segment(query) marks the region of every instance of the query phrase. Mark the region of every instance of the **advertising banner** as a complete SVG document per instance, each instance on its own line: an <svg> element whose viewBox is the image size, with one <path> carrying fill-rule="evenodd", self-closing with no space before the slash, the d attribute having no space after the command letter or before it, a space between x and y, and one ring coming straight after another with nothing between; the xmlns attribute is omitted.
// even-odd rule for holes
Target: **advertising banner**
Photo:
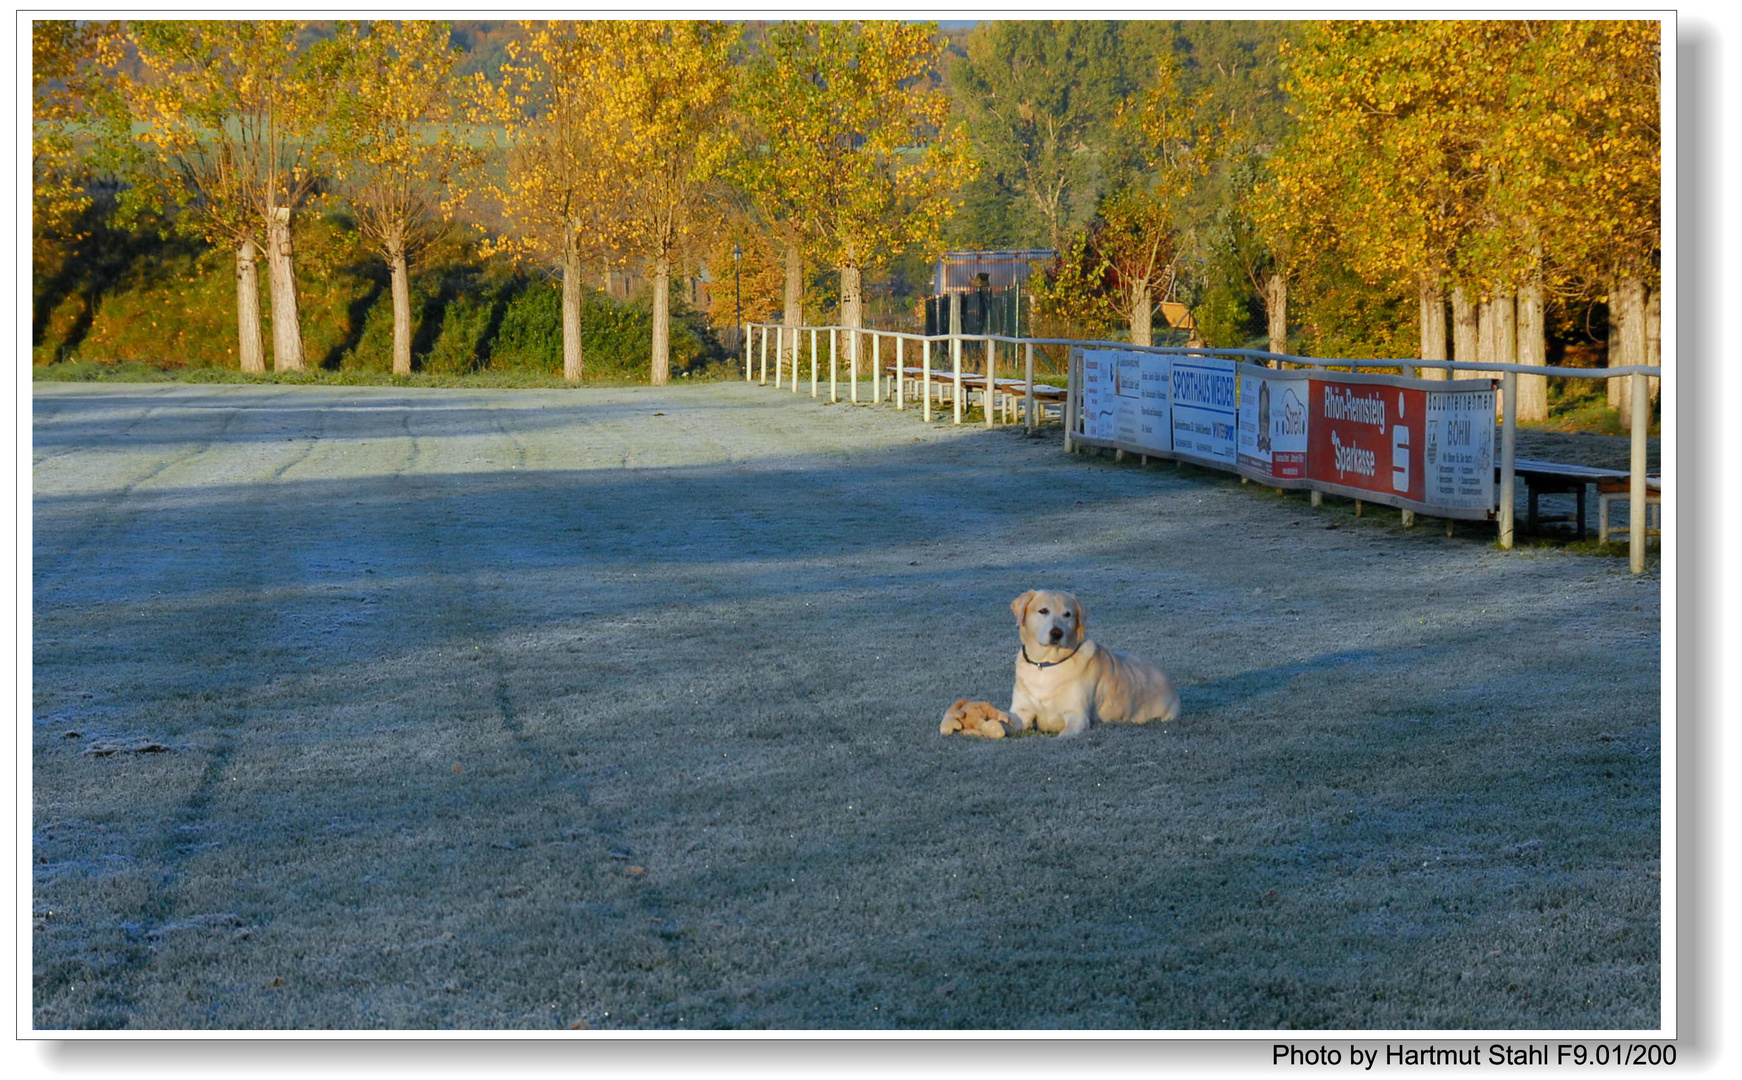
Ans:
<svg viewBox="0 0 1742 1080"><path fill-rule="evenodd" d="M1428 503L1443 507L1487 511L1496 508L1494 435L1495 393L1491 380L1461 380L1443 384L1443 388L1425 392L1426 438L1424 453Z"/></svg>
<svg viewBox="0 0 1742 1080"><path fill-rule="evenodd" d="M1141 378L1139 354L1121 352L1112 355L1110 369L1113 380L1113 392L1111 398L1114 404L1113 419L1114 432L1112 436L1116 441L1127 444L1136 443L1141 405Z"/></svg>
<svg viewBox="0 0 1742 1080"><path fill-rule="evenodd" d="M1138 353L1140 390L1138 428L1135 441L1140 449L1159 452L1167 452L1173 449L1171 414L1171 357L1149 353Z"/></svg>
<svg viewBox="0 0 1742 1080"><path fill-rule="evenodd" d="M1310 379L1308 476L1318 486L1358 498L1416 509L1424 509L1423 449L1426 419L1424 383L1395 376L1315 375Z"/></svg>
<svg viewBox="0 0 1742 1080"><path fill-rule="evenodd" d="M1083 433L1090 438L1119 443L1139 451L1166 452L1173 446L1169 418L1168 357L1137 351L1084 349L1083 354Z"/></svg>
<svg viewBox="0 0 1742 1080"><path fill-rule="evenodd" d="M1081 411L1082 433L1092 439L1112 439L1112 406L1105 400L1111 379L1108 373L1113 354L1107 351L1083 349L1081 353Z"/></svg>
<svg viewBox="0 0 1742 1080"><path fill-rule="evenodd" d="M1238 472L1252 478L1289 487L1307 480L1309 371L1277 371L1254 364L1237 364L1238 423L1237 450Z"/></svg>
<svg viewBox="0 0 1742 1080"><path fill-rule="evenodd" d="M1234 361L1216 358L1176 356L1172 358L1171 379L1172 445L1175 453L1234 469L1236 460L1236 378Z"/></svg>

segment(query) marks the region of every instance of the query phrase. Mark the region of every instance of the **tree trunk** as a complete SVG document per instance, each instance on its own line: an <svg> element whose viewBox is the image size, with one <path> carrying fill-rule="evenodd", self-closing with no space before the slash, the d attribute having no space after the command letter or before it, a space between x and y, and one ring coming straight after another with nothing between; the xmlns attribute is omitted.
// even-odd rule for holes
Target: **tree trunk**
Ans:
<svg viewBox="0 0 1742 1080"><path fill-rule="evenodd" d="M583 298L582 287L582 266L576 238L571 230L565 241L562 265L562 322L563 378L570 382L580 383L584 374L583 344L581 319Z"/></svg>
<svg viewBox="0 0 1742 1080"><path fill-rule="evenodd" d="M669 256L662 254L655 258L652 294L652 339L650 380L653 385L664 385L670 381L670 296L671 268Z"/></svg>
<svg viewBox="0 0 1742 1080"><path fill-rule="evenodd" d="M1424 278L1419 283L1418 289L1420 324L1420 360L1448 360L1444 300L1436 283ZM1442 369L1425 368L1420 370L1420 376L1427 379L1445 379L1450 373Z"/></svg>
<svg viewBox="0 0 1742 1080"><path fill-rule="evenodd" d="M295 279L289 207L276 207L267 220L267 247L271 298L274 363L274 371L301 371L306 369L298 313L298 300Z"/></svg>
<svg viewBox="0 0 1742 1080"><path fill-rule="evenodd" d="M1619 367L1643 364L1646 350L1645 293L1643 281L1637 277L1628 277L1610 295L1610 328L1607 367ZM1607 379L1610 404L1619 410L1622 430L1631 432L1632 394L1632 381L1630 377Z"/></svg>
<svg viewBox="0 0 1742 1080"><path fill-rule="evenodd" d="M1481 328L1468 294L1459 287L1451 292L1451 358L1463 364L1474 364L1479 361ZM1458 371L1452 378L1475 378L1475 371Z"/></svg>
<svg viewBox="0 0 1742 1080"><path fill-rule="evenodd" d="M391 252L389 257L390 281L394 329L392 363L392 373L396 375L408 375L412 373L412 320L409 291L408 264L405 251L401 248Z"/></svg>
<svg viewBox="0 0 1742 1080"><path fill-rule="evenodd" d="M266 371L260 312L257 256L258 250L252 239L242 241L237 250L236 284L240 370L246 373L262 374Z"/></svg>
<svg viewBox="0 0 1742 1080"><path fill-rule="evenodd" d="M1476 362L1485 365L1495 362L1496 350L1496 342L1495 309L1490 299L1482 299L1476 303ZM1482 371L1477 373L1480 377L1489 378L1494 374L1489 371Z"/></svg>
<svg viewBox="0 0 1742 1080"><path fill-rule="evenodd" d="M1645 363L1654 366L1661 366L1661 290L1654 290L1649 293L1645 313L1646 328ZM1659 377L1648 377L1647 381L1650 397L1655 406L1659 400L1661 380Z"/></svg>
<svg viewBox="0 0 1742 1080"><path fill-rule="evenodd" d="M1153 310L1150 283L1147 279L1134 279L1131 284L1130 305L1130 340L1133 345L1149 346L1153 344L1152 322Z"/></svg>
<svg viewBox="0 0 1742 1080"><path fill-rule="evenodd" d="M1265 297L1268 337L1268 352L1287 355L1287 279L1282 273L1272 273L1266 282Z"/></svg>
<svg viewBox="0 0 1742 1080"><path fill-rule="evenodd" d="M796 239L788 239L785 254L784 306L783 325L794 330L803 324L803 291L804 263L802 250ZM798 334L794 333L780 335L781 348L787 351L789 364L797 362Z"/></svg>
<svg viewBox="0 0 1742 1080"><path fill-rule="evenodd" d="M1546 366L1545 306L1541 279L1533 277L1520 289L1517 299L1517 364ZM1539 422L1548 420L1547 378L1542 376L1521 375L1518 380L1518 419Z"/></svg>
<svg viewBox="0 0 1742 1080"><path fill-rule="evenodd" d="M863 270L859 265L841 267L841 306L842 324L850 329L841 343L842 355L850 357L857 346L858 335L857 331L865 325L864 309Z"/></svg>
<svg viewBox="0 0 1742 1080"><path fill-rule="evenodd" d="M840 301L841 325L857 329L863 327L863 269L856 265L843 265L839 267L841 296Z"/></svg>
<svg viewBox="0 0 1742 1080"><path fill-rule="evenodd" d="M1515 292L1505 291L1496 294L1490 302L1493 308L1495 332L1493 362L1501 364L1516 364L1517 346L1516 301ZM1497 398L1496 411L1497 416L1503 407L1503 403ZM1496 378L1500 377L1502 373L1496 371Z"/></svg>

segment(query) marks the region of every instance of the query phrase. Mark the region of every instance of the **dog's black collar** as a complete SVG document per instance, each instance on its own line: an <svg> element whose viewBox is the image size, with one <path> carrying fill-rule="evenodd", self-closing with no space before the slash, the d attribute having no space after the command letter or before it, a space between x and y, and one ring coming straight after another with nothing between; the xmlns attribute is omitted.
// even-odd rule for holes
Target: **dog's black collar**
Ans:
<svg viewBox="0 0 1742 1080"><path fill-rule="evenodd" d="M1022 646L1022 658L1032 666L1042 669L1062 664L1069 661L1081 647L1080 643L1063 659L1050 662L1037 662L1027 657L1025 642Z"/></svg>

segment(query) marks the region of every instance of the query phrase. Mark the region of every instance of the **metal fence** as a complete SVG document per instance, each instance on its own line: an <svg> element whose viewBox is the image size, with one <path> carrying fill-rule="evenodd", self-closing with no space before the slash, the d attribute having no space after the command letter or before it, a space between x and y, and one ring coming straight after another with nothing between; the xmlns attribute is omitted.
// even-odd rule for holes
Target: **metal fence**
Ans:
<svg viewBox="0 0 1742 1080"><path fill-rule="evenodd" d="M1397 372L1410 380L1426 369L1496 380L1501 412L1498 499L1493 514L1501 548L1513 548L1515 536L1517 402L1519 378L1628 379L1631 385L1629 496L1629 564L1636 575L1645 569L1647 502L1647 432L1650 416L1649 378L1662 378L1662 367L1643 365L1597 369L1411 359L1372 360L1330 359L1247 350L1134 345L1107 341L1023 338L996 334L921 334L831 326L786 327L776 324L751 323L744 340L745 380L769 385L769 354L774 353L773 387L800 392L803 349L808 335L810 396L821 396L821 370L826 357L829 401L839 401L844 366L851 402L860 402L861 371L872 376L871 404L888 403L901 410L916 393L925 420L931 420L934 400L950 402L954 423L962 423L969 396L979 393L987 428L1018 412L1030 433L1054 411L1063 425L1067 453L1086 447L1106 447L1167 459L1200 459L1162 449L1121 445L1118 440L1087 436L1083 427L1083 352L1106 349L1173 357L1207 357L1245 361L1281 370L1294 369ZM1035 352L1044 345L1069 349L1066 385L1061 391L1035 379ZM964 368L964 344L980 344L980 371ZM947 373L933 367L934 352L949 364ZM1002 373L1020 363L1021 374L1006 378ZM1001 346L1009 359L1000 361Z"/></svg>
<svg viewBox="0 0 1742 1080"><path fill-rule="evenodd" d="M925 302L925 336L947 336L952 330L952 306L960 296L960 334L977 337L988 335L1010 338L1021 337L1022 319L1029 313L1023 309L1020 286L1005 288L984 287L961 293L926 297Z"/></svg>

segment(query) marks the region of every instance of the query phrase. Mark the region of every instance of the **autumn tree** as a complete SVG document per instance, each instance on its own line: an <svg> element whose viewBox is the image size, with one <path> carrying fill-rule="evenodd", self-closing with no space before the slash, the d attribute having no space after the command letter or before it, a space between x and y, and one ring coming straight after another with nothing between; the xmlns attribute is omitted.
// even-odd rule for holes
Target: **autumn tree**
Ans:
<svg viewBox="0 0 1742 1080"><path fill-rule="evenodd" d="M614 265L631 234L625 188L624 135L612 109L614 69L607 30L597 22L555 21L522 24L528 38L506 44L501 85L492 101L492 113L501 120L506 147L505 175L495 190L509 228L494 249L556 267L562 289L563 376L579 382L584 374L581 322L583 269Z"/></svg>
<svg viewBox="0 0 1742 1080"><path fill-rule="evenodd" d="M358 229L388 264L394 327L392 369L396 375L412 372L412 324L408 269L417 256L445 233L452 220L452 206L466 194L461 180L480 163L481 155L463 136L469 90L453 76L460 53L450 44L451 25L439 22L385 20L336 26L334 37L322 47L335 51L333 98L328 146L337 183L354 212Z"/></svg>
<svg viewBox="0 0 1742 1080"><path fill-rule="evenodd" d="M1444 358L1444 296L1452 300L1454 359L1544 363L1544 290L1571 295L1579 282L1599 281L1626 299L1642 297L1633 283L1654 264L1658 247L1658 24L1651 22L1427 21L1334 22L1316 25L1292 56L1300 135L1278 156L1278 178L1297 214L1320 213L1331 221L1353 267L1369 281L1409 280L1420 293L1422 356ZM1520 384L1520 416L1542 419L1548 407L1543 379L1526 377ZM1618 305L1644 324L1643 302Z"/></svg>
<svg viewBox="0 0 1742 1080"><path fill-rule="evenodd" d="M1239 345L1251 334L1254 321L1266 329L1272 351L1287 352L1287 292L1289 280L1298 273L1297 260L1286 242L1260 223L1255 210L1271 177L1270 160L1294 123L1287 113L1280 52L1298 24L1252 20L1173 22L1173 52L1179 67L1180 95L1187 100L1203 99L1200 115L1219 119L1218 139L1182 208L1185 281L1181 290L1193 292L1193 316L1204 334L1216 344Z"/></svg>
<svg viewBox="0 0 1742 1080"><path fill-rule="evenodd" d="M306 23L267 20L135 21L127 26L142 74L122 81L123 91L155 168L170 171L184 186L189 206L209 241L228 243L236 249L239 351L243 371L263 371L256 260L262 247L267 255L272 309L274 370L302 370L305 365L299 322L292 239L293 216L312 192L330 73L319 71L299 42Z"/></svg>
<svg viewBox="0 0 1742 1080"><path fill-rule="evenodd" d="M762 99L779 107L761 121L781 132L789 169L798 177L793 193L805 219L815 222L820 251L839 272L841 323L851 327L863 327L863 279L865 271L909 246L935 246L957 185L974 175L962 130L951 123L948 93L929 81L943 50L934 25L872 21L793 23L770 32L769 62L751 76L763 80Z"/></svg>
<svg viewBox="0 0 1742 1080"><path fill-rule="evenodd" d="M807 250L816 240L827 199L829 177L825 174L832 137L825 87L812 75L819 66L815 27L801 22L784 21L771 24L753 46L739 83L736 114L742 125L742 151L735 161L734 178L777 240L782 262L782 320L789 327L803 326L803 299ZM780 344L790 360L797 348L797 342L784 336Z"/></svg>
<svg viewBox="0 0 1742 1080"><path fill-rule="evenodd" d="M1294 138L1277 154L1270 220L1317 220L1333 231L1351 268L1366 280L1405 279L1417 291L1424 359L1444 348L1444 297L1457 278L1457 256L1468 235L1479 225L1485 179L1477 149L1490 125L1494 97L1481 74L1471 70L1478 56L1458 25L1402 21L1332 21L1312 24L1298 43L1284 49L1292 75L1291 91L1299 124Z"/></svg>
<svg viewBox="0 0 1742 1080"><path fill-rule="evenodd" d="M733 145L724 121L733 83L729 59L735 35L726 23L697 20L619 20L597 24L606 74L603 90L606 131L617 136L610 157L617 167L614 182L622 188L623 254L644 264L652 285L651 383L666 384L670 373L670 285L674 271L693 263L703 224L709 220L708 200Z"/></svg>
<svg viewBox="0 0 1742 1080"><path fill-rule="evenodd" d="M125 140L127 129L125 110L113 93L109 72L122 55L117 23L39 19L31 24L32 68L32 112L31 165L33 254L40 267L47 253L48 242L76 242L79 238L77 221L91 205L89 186L96 179L102 148L118 148Z"/></svg>
<svg viewBox="0 0 1742 1080"><path fill-rule="evenodd" d="M1164 52L1155 58L1155 69L1146 87L1122 104L1118 123L1140 152L1145 171L1105 201L1097 227L1091 230L1090 243L1112 270L1133 344L1150 345L1153 340L1152 320L1155 303L1168 294L1178 277L1181 227L1186 206L1213 163L1233 139L1231 122L1204 90L1188 95L1182 87L1176 58Z"/></svg>
<svg viewBox="0 0 1742 1080"><path fill-rule="evenodd" d="M1495 220L1515 224L1508 237L1518 259L1530 269L1529 287L1565 296L1606 296L1611 324L1609 363L1618 366L1647 363L1651 303L1658 290L1661 252L1661 23L1650 20L1562 20L1521 24L1518 57L1508 89L1508 105L1494 143L1500 166L1492 197ZM1631 424L1630 379L1609 379L1610 404L1619 409L1623 425Z"/></svg>

